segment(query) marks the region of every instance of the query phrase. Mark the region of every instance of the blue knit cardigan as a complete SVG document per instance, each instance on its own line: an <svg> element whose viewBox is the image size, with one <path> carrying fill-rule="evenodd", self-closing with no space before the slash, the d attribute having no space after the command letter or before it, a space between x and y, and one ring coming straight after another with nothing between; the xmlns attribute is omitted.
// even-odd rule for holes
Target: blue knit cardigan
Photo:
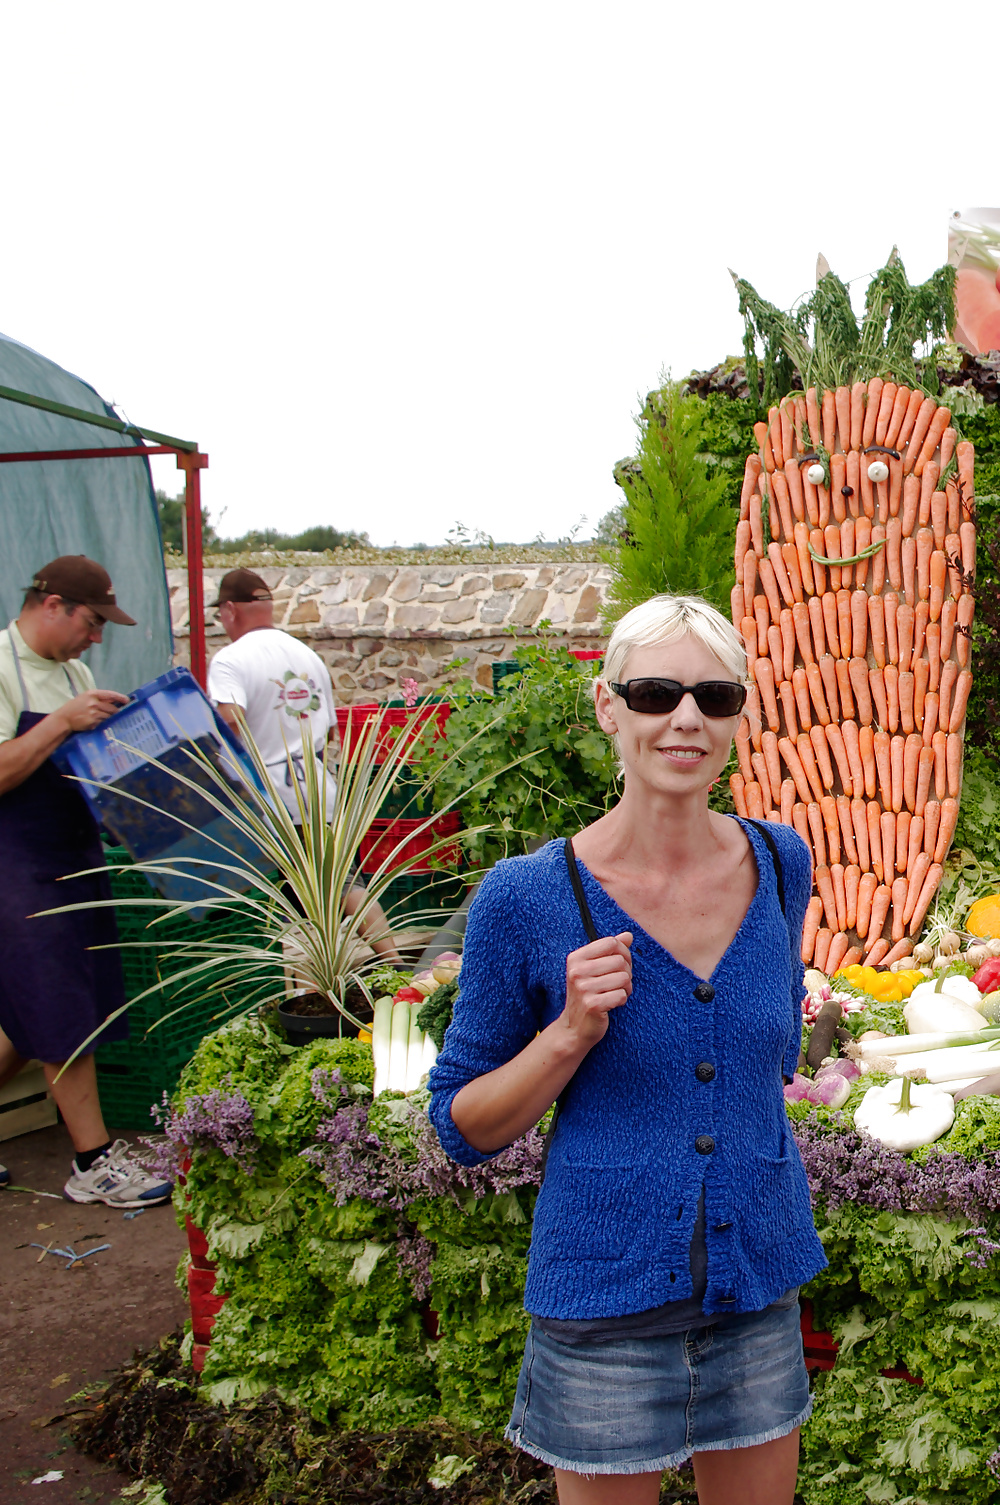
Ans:
<svg viewBox="0 0 1000 1505"><path fill-rule="evenodd" d="M741 822L757 858L758 891L707 989L624 912L580 863L583 885L599 934L633 931L633 991L628 1003L611 1013L608 1032L581 1063L560 1115L535 1213L525 1297L526 1310L542 1318L589 1319L641 1312L692 1295L689 1254L701 1192L705 1194L708 1273L705 1313L759 1311L827 1264L813 1224L807 1179L786 1119L781 1076L794 1073L800 1045L802 981L800 936L811 883L809 850L795 832L774 822L769 828L781 857L787 914L782 914L772 856L753 825ZM587 943L560 842L552 841L532 856L502 861L485 878L469 914L458 1002L440 1055L430 1076L431 1116L447 1155L467 1166L488 1160L460 1134L451 1117L451 1102L462 1086L513 1058L564 1009L566 955Z"/></svg>

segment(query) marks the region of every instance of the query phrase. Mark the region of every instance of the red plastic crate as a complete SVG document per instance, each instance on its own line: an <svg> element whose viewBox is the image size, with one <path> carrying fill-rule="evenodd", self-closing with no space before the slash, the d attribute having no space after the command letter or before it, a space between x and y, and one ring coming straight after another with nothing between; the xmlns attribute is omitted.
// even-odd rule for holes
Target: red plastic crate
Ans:
<svg viewBox="0 0 1000 1505"><path fill-rule="evenodd" d="M216 1270L216 1264L209 1259L206 1235L186 1215L185 1224L189 1250L190 1264L197 1269L210 1270Z"/></svg>
<svg viewBox="0 0 1000 1505"><path fill-rule="evenodd" d="M418 705L413 708L387 706L377 703L362 703L336 708L337 723L343 755L348 754L355 740L362 732L373 717L380 719L380 730L375 754L376 761L385 756L395 739L394 734L397 730L410 726L415 722L422 725L433 719L437 725L433 740L443 734L445 724L451 712L451 703L442 703ZM418 738L419 743L423 746L423 738Z"/></svg>
<svg viewBox="0 0 1000 1505"><path fill-rule="evenodd" d="M214 1270L198 1268L188 1264L187 1279L192 1321L192 1332L195 1343L208 1345L215 1318L228 1298L226 1294L217 1295L214 1290L216 1275Z"/></svg>
<svg viewBox="0 0 1000 1505"><path fill-rule="evenodd" d="M604 655L604 651L600 649L595 650L577 649L569 649L569 654L579 661L589 661L603 659Z"/></svg>
<svg viewBox="0 0 1000 1505"><path fill-rule="evenodd" d="M388 818L376 818L359 844L360 865L364 873L372 873L399 847L398 857L401 863L426 852L439 837L455 834L462 828L460 812L450 811L436 818L431 826L415 835L423 823L420 819ZM434 853L433 860L436 865L456 866L460 859L460 845L443 847ZM429 862L421 861L408 871L427 872L431 870Z"/></svg>
<svg viewBox="0 0 1000 1505"><path fill-rule="evenodd" d="M804 1355L807 1368L828 1370L834 1367L839 1349L839 1345L829 1332L815 1330L812 1324L813 1304L804 1298L801 1302L801 1327ZM904 1379L913 1385L923 1386L923 1380L910 1374L904 1367L880 1370L882 1377L897 1379Z"/></svg>

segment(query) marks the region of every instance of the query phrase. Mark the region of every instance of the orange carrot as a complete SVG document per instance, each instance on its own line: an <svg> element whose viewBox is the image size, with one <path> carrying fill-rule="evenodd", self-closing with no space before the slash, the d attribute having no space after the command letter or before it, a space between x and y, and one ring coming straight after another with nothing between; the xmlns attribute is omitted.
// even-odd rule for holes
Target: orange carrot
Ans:
<svg viewBox="0 0 1000 1505"><path fill-rule="evenodd" d="M822 676L817 663L809 663L806 667L807 683L811 700L815 709L817 718L821 726L827 725L833 717L827 707ZM837 714L835 706L833 714Z"/></svg>
<svg viewBox="0 0 1000 1505"><path fill-rule="evenodd" d="M751 545L751 533L749 521L742 520L737 524L734 549L735 570L738 578L742 576L745 556Z"/></svg>
<svg viewBox="0 0 1000 1505"><path fill-rule="evenodd" d="M854 715L854 703L849 670L849 658L843 657L836 660L834 667L837 680L842 717L849 719Z"/></svg>
<svg viewBox="0 0 1000 1505"><path fill-rule="evenodd" d="M915 679L912 672L907 671L899 673L898 680L898 689L900 724L902 731L907 734L913 733L915 728L914 709Z"/></svg>
<svg viewBox="0 0 1000 1505"><path fill-rule="evenodd" d="M971 632L975 609L975 600L971 594L967 593L958 601L955 643L955 649L958 663L962 669L968 668L971 652Z"/></svg>
<svg viewBox="0 0 1000 1505"><path fill-rule="evenodd" d="M923 405L924 398L920 390L916 388L909 396L906 411L893 445L897 450L902 450L907 443L914 429L916 419Z"/></svg>
<svg viewBox="0 0 1000 1505"><path fill-rule="evenodd" d="M848 519L847 500L844 489L846 484L846 457L843 453L830 452L830 490L834 516L841 526ZM842 553L848 556L854 553L853 547L849 552L842 549Z"/></svg>
<svg viewBox="0 0 1000 1505"><path fill-rule="evenodd" d="M846 452L850 447L851 425L850 407L851 403L851 392L848 386L838 386L834 392L836 410L837 428L841 448ZM832 450L832 445L827 447Z"/></svg>
<svg viewBox="0 0 1000 1505"><path fill-rule="evenodd" d="M754 751L751 756L751 761L755 784L759 789L762 802L763 818L768 818L773 805L767 768L763 753ZM748 808L750 802L748 797Z"/></svg>
<svg viewBox="0 0 1000 1505"><path fill-rule="evenodd" d="M768 650L767 630L770 623L770 613L766 597L762 595L754 596L753 607L753 615L757 629L757 653L766 657Z"/></svg>
<svg viewBox="0 0 1000 1505"><path fill-rule="evenodd" d="M939 712L939 694L935 691L928 691L925 696L924 703L924 716L921 732L923 741L926 746L931 746L933 737L938 728Z"/></svg>
<svg viewBox="0 0 1000 1505"><path fill-rule="evenodd" d="M853 631L851 616L851 594L844 588L836 593L840 650L841 657L848 660L851 656L851 650Z"/></svg>
<svg viewBox="0 0 1000 1505"><path fill-rule="evenodd" d="M851 801L851 810L852 826L857 848L858 864L864 873L870 872L871 864L867 818L867 807L863 799L856 798Z"/></svg>
<svg viewBox="0 0 1000 1505"><path fill-rule="evenodd" d="M765 817L762 792L760 787L755 781L745 785L744 795L748 816L752 820L762 821Z"/></svg>
<svg viewBox="0 0 1000 1505"><path fill-rule="evenodd" d="M850 863L856 866L859 861L852 815L850 798L845 793L836 797L838 821L840 826L843 850Z"/></svg>
<svg viewBox="0 0 1000 1505"><path fill-rule="evenodd" d="M933 415L919 455L912 467L914 474L919 476L926 465L932 458L951 419L951 412L947 407L938 406ZM912 443L908 451L912 453Z"/></svg>
<svg viewBox="0 0 1000 1505"><path fill-rule="evenodd" d="M811 800L819 807L818 802L823 798L823 787L809 735L804 732L799 734L795 746L811 792Z"/></svg>
<svg viewBox="0 0 1000 1505"><path fill-rule="evenodd" d="M901 518L904 537L914 534L918 519L920 488L920 482L913 476L908 476L904 479Z"/></svg>
<svg viewBox="0 0 1000 1505"><path fill-rule="evenodd" d="M758 572L767 602L771 619L775 624L779 621L781 606L781 601L772 564L768 557L762 557L758 563Z"/></svg>
<svg viewBox="0 0 1000 1505"><path fill-rule="evenodd" d="M776 673L780 664L782 678L790 679L795 665L795 634L793 609L784 608L779 615L779 625L782 641L782 653L775 661Z"/></svg>
<svg viewBox="0 0 1000 1505"><path fill-rule="evenodd" d="M793 671L792 682L795 698L797 715L801 726L804 730L808 730L812 724L808 680L805 669L798 665Z"/></svg>
<svg viewBox="0 0 1000 1505"><path fill-rule="evenodd" d="M953 455L957 438L957 431L951 426L945 428L941 436L940 445L940 466L942 472L946 469Z"/></svg>
<svg viewBox="0 0 1000 1505"><path fill-rule="evenodd" d="M929 606L927 600L917 602L914 608L913 623L913 667L918 658L922 655L926 637L926 631L929 621Z"/></svg>
<svg viewBox="0 0 1000 1505"><path fill-rule="evenodd" d="M929 868L912 916L909 927L911 935L917 935L922 926L925 916L943 877L943 868L940 863L935 862Z"/></svg>
<svg viewBox="0 0 1000 1505"><path fill-rule="evenodd" d="M828 928L822 926L817 933L813 962L815 968L820 971L825 972L828 964L828 958L830 946L834 933Z"/></svg>
<svg viewBox="0 0 1000 1505"><path fill-rule="evenodd" d="M912 817L909 812L904 810L896 816L896 848L894 862L896 873L905 873L907 869L908 837Z"/></svg>
<svg viewBox="0 0 1000 1505"><path fill-rule="evenodd" d="M889 513L892 518L899 517L903 482L902 462L891 457L888 462L890 471L889 486Z"/></svg>
<svg viewBox="0 0 1000 1505"><path fill-rule="evenodd" d="M796 798L796 792L794 782L791 778L785 778L780 785L779 809L782 823L788 825L792 825L792 813Z"/></svg>
<svg viewBox="0 0 1000 1505"><path fill-rule="evenodd" d="M742 717L734 737L739 767L745 781L749 782L753 777L753 772L751 758L751 743L749 723Z"/></svg>
<svg viewBox="0 0 1000 1505"><path fill-rule="evenodd" d="M897 944L903 940L905 933L905 924L903 917L908 887L906 876L899 876L892 882L891 895L892 925L891 935L893 942Z"/></svg>
<svg viewBox="0 0 1000 1505"><path fill-rule="evenodd" d="M943 730L950 727L952 698L959 672L957 665L954 660L949 659L942 664L941 677L939 689L940 702L939 707L939 724Z"/></svg>
<svg viewBox="0 0 1000 1505"><path fill-rule="evenodd" d="M818 449L821 443L820 412L817 400L816 388L814 386L807 389L806 394L806 413L810 437L813 447Z"/></svg>
<svg viewBox="0 0 1000 1505"><path fill-rule="evenodd" d="M788 737L783 737L778 740L779 751L794 781L796 790L803 805L808 804L813 796L795 745Z"/></svg>
<svg viewBox="0 0 1000 1505"><path fill-rule="evenodd" d="M848 796L860 792L860 788L855 792L849 761L840 726L834 721L825 730L827 743L833 756L843 789Z"/></svg>
<svg viewBox="0 0 1000 1505"><path fill-rule="evenodd" d="M918 755L918 770L914 798L912 808L917 816L923 815L930 792L934 769L934 752L932 747L921 745Z"/></svg>
<svg viewBox="0 0 1000 1505"><path fill-rule="evenodd" d="M811 555L813 582L816 594L821 594L827 589L826 567L821 564ZM826 544L825 535L822 528L817 526L810 531L809 538L809 543L815 554L821 557L826 557ZM831 580L834 573L834 566L830 570Z"/></svg>
<svg viewBox="0 0 1000 1505"><path fill-rule="evenodd" d="M897 627L897 618L899 606L899 599L895 592L890 591L882 598L884 609L886 641L886 653L888 663L899 666L899 647Z"/></svg>
<svg viewBox="0 0 1000 1505"><path fill-rule="evenodd" d="M828 389L823 392L821 403L821 413L823 446L829 454L835 448L836 428L836 407L835 394L832 389Z"/></svg>
<svg viewBox="0 0 1000 1505"><path fill-rule="evenodd" d="M880 818L882 813L879 805L875 802L869 802L866 807L866 819L871 867L881 884L884 878L884 867L881 846Z"/></svg>
<svg viewBox="0 0 1000 1505"><path fill-rule="evenodd" d="M759 445L762 468L769 472L773 471L775 467L772 447L768 430L768 425L761 421L753 424L753 431Z"/></svg>
<svg viewBox="0 0 1000 1505"><path fill-rule="evenodd" d="M904 959L912 954L914 943L907 937L897 942L881 959L881 965L885 968L891 968L892 963Z"/></svg>
<svg viewBox="0 0 1000 1505"><path fill-rule="evenodd" d="M886 696L882 669L872 668L868 674L871 697L874 708L875 719L879 727L884 729L887 725L888 717Z"/></svg>
<svg viewBox="0 0 1000 1505"><path fill-rule="evenodd" d="M931 866L931 857L927 852L923 851L918 854L911 871L908 875L908 888L903 914L905 924L909 925L915 911Z"/></svg>
<svg viewBox="0 0 1000 1505"><path fill-rule="evenodd" d="M780 800L781 778L780 765L776 734L769 730L763 733L761 741L761 748L765 761L769 783L773 800L776 804Z"/></svg>
<svg viewBox="0 0 1000 1505"><path fill-rule="evenodd" d="M823 820L819 805L816 801L811 801L807 807L807 821L810 834L810 843L814 856L814 862L818 864L827 862Z"/></svg>
<svg viewBox="0 0 1000 1505"><path fill-rule="evenodd" d="M798 649L804 665L814 662L810 629L810 615L808 607L803 603L796 603L792 609L793 625Z"/></svg>
<svg viewBox="0 0 1000 1505"><path fill-rule="evenodd" d="M803 927L801 954L805 966L812 962L814 955L816 938L823 911L822 900L817 896L813 896L807 906Z"/></svg>
<svg viewBox="0 0 1000 1505"><path fill-rule="evenodd" d="M784 564L791 588L793 602L803 601L803 589L797 550L794 543L789 543L781 546L781 556Z"/></svg>
<svg viewBox="0 0 1000 1505"><path fill-rule="evenodd" d="M872 902L878 887L878 880L872 872L864 871L859 882L857 907L856 930L859 936L863 938L868 936L871 918Z"/></svg>
<svg viewBox="0 0 1000 1505"><path fill-rule="evenodd" d="M836 905L830 870L826 864L817 864L814 876L815 888L823 903L824 914L830 929L835 931L838 927Z"/></svg>
<svg viewBox="0 0 1000 1505"><path fill-rule="evenodd" d="M840 656L839 631L836 597L832 593L826 592L820 599L823 616L825 636L828 650L835 658Z"/></svg>
<svg viewBox="0 0 1000 1505"><path fill-rule="evenodd" d="M913 670L914 690L914 708L913 713L915 730L919 732L923 726L925 715L925 703L929 672L929 667L925 659L915 657Z"/></svg>
<svg viewBox="0 0 1000 1505"><path fill-rule="evenodd" d="M746 461L740 501L740 519L746 519L749 514L749 499L757 487L757 482L762 468L759 455L751 454Z"/></svg>
<svg viewBox="0 0 1000 1505"><path fill-rule="evenodd" d="M956 454L959 488L961 492L962 507L965 512L971 512L974 496L974 445L970 442L964 441L957 444L956 449Z"/></svg>
<svg viewBox="0 0 1000 1505"><path fill-rule="evenodd" d="M921 405L907 445L904 461L904 473L912 471L920 475L916 468L921 453L921 449L938 407L933 398L927 398Z"/></svg>
<svg viewBox="0 0 1000 1505"><path fill-rule="evenodd" d="M891 812L882 812L879 818L880 844L884 876L883 880L887 885L893 882L896 847L896 816ZM877 812L879 807L873 804L868 808Z"/></svg>
<svg viewBox="0 0 1000 1505"><path fill-rule="evenodd" d="M865 725L871 725L873 712L868 675L867 660L861 657L853 658L849 662L849 673L856 704L858 720Z"/></svg>
<svg viewBox="0 0 1000 1505"><path fill-rule="evenodd" d="M936 847L938 830L940 822L940 803L937 799L931 800L929 798L924 813L924 827L923 850L932 856Z"/></svg>
<svg viewBox="0 0 1000 1505"><path fill-rule="evenodd" d="M877 666L881 669L885 667L886 661L886 636L884 606L884 599L880 596L868 596L868 611L873 655Z"/></svg>
<svg viewBox="0 0 1000 1505"><path fill-rule="evenodd" d="M877 423L882 391L885 384L882 378L875 376L868 383L867 401L861 447L866 448L873 443Z"/></svg>
<svg viewBox="0 0 1000 1505"><path fill-rule="evenodd" d="M738 581L731 591L731 618L734 623L740 622L746 613L742 584Z"/></svg>
<svg viewBox="0 0 1000 1505"><path fill-rule="evenodd" d="M769 434L776 468L783 465L785 457L782 444L782 435L780 414L777 406L771 406L768 412Z"/></svg>
<svg viewBox="0 0 1000 1505"><path fill-rule="evenodd" d="M860 795L864 788L866 783L864 766L860 755L859 731L857 723L850 719L841 723L841 732L846 750L851 772L851 779L856 795Z"/></svg>
<svg viewBox="0 0 1000 1505"><path fill-rule="evenodd" d="M860 468L860 457L856 449L847 452L845 472L847 485L849 493L848 499L849 511L854 518L858 519L861 513Z"/></svg>
<svg viewBox="0 0 1000 1505"><path fill-rule="evenodd" d="M813 591L814 581L812 560L809 551L810 533L805 523L796 523L794 531L794 539L798 560L799 574L803 588L810 595Z"/></svg>
<svg viewBox="0 0 1000 1505"><path fill-rule="evenodd" d="M899 604L896 614L896 626L898 649L897 663L901 672L911 669L912 659L914 624L914 608L905 602Z"/></svg>
<svg viewBox="0 0 1000 1505"><path fill-rule="evenodd" d="M855 590L851 596L852 640L852 656L864 658L867 652L867 640L869 620L868 615L868 604L869 598L864 590Z"/></svg>
<svg viewBox="0 0 1000 1505"><path fill-rule="evenodd" d="M945 488L947 500L947 520L948 530L952 532L958 532L962 519L962 509L959 490L953 478L949 478L945 484Z"/></svg>
<svg viewBox="0 0 1000 1505"><path fill-rule="evenodd" d="M948 576L951 595L957 600L962 596L964 589L963 573L961 566L961 543L959 535L954 533L950 533L946 535L944 552L947 563Z"/></svg>
<svg viewBox="0 0 1000 1505"><path fill-rule="evenodd" d="M842 558L853 558L857 552L856 535L856 520L852 517L845 517L839 522L840 542L839 553ZM853 567L842 571L842 583L846 588L850 588L853 571Z"/></svg>
<svg viewBox="0 0 1000 1505"><path fill-rule="evenodd" d="M797 710L793 686L790 680L783 680L778 686L778 691L781 701L786 733L794 739L798 732L797 717Z"/></svg>
<svg viewBox="0 0 1000 1505"><path fill-rule="evenodd" d="M872 901L871 917L868 934L869 941L876 940L880 937L884 928L891 904L891 888L883 882L877 889ZM874 947L868 953L869 959L874 951ZM884 948L886 952L889 948L887 941Z"/></svg>
<svg viewBox="0 0 1000 1505"><path fill-rule="evenodd" d="M926 631L927 656L929 669L929 689L936 692L939 687L940 679L941 657L940 647L941 641L941 628L940 623L929 620Z"/></svg>
<svg viewBox="0 0 1000 1505"><path fill-rule="evenodd" d="M824 789L828 791L833 789L834 777L826 735L824 727L820 725L811 728L809 734L817 766Z"/></svg>
<svg viewBox="0 0 1000 1505"><path fill-rule="evenodd" d="M931 515L932 529L935 549L944 550L947 527L947 498L945 492L937 491L932 494L931 503Z"/></svg>
<svg viewBox="0 0 1000 1505"><path fill-rule="evenodd" d="M738 815L745 819L748 815L747 807L744 793L746 782L741 773L735 772L730 776L729 783L735 807Z"/></svg>
<svg viewBox="0 0 1000 1505"><path fill-rule="evenodd" d="M886 694L887 710L887 723L888 729L892 734L897 731L899 723L899 700L898 685L899 675L896 664L889 662L883 671L883 680Z"/></svg>
<svg viewBox="0 0 1000 1505"><path fill-rule="evenodd" d="M922 739L918 734L913 733L906 736L904 744L903 779L903 800L906 807L912 811L915 807L920 753L923 747Z"/></svg>
<svg viewBox="0 0 1000 1505"><path fill-rule="evenodd" d="M940 650L942 665L949 658L951 653L957 618L957 602L949 599L944 602L941 613L941 631Z"/></svg>
<svg viewBox="0 0 1000 1505"><path fill-rule="evenodd" d="M830 522L823 530L824 546L817 551L827 557L832 559L841 557L841 537L839 525ZM830 566L830 588L837 591L841 585L841 569L836 566ZM853 566L850 572L845 570L844 574L853 573Z"/></svg>
<svg viewBox="0 0 1000 1505"><path fill-rule="evenodd" d="M931 462L925 469L919 481L920 489L920 495L918 511L918 520L920 528L929 525L931 518L933 496L936 489L939 473L938 466Z"/></svg>
<svg viewBox="0 0 1000 1505"><path fill-rule="evenodd" d="M947 795L948 791L947 768L947 735L944 731L939 729L933 736L931 744L935 758L935 794L938 801L942 801Z"/></svg>
<svg viewBox="0 0 1000 1505"><path fill-rule="evenodd" d="M759 749L762 729L759 693L756 684L752 683L748 687L744 714L750 725L752 742L755 748Z"/></svg>
<svg viewBox="0 0 1000 1505"><path fill-rule="evenodd" d="M759 557L764 552L763 533L762 510L761 497L755 493L750 499L748 516L751 535L752 547Z"/></svg>
<svg viewBox="0 0 1000 1505"><path fill-rule="evenodd" d="M838 715L838 688L835 661L831 655L827 653L822 656L819 661L819 668L827 705L829 709L831 721Z"/></svg>
<svg viewBox="0 0 1000 1505"><path fill-rule="evenodd" d="M751 602L755 593L757 570L757 554L750 548L744 556L741 580L743 587L746 602Z"/></svg>
<svg viewBox="0 0 1000 1505"><path fill-rule="evenodd" d="M754 664L752 672L760 693L761 703L770 729L776 732L780 726L780 721L775 694L774 670L770 660L765 657L759 657Z"/></svg>
<svg viewBox="0 0 1000 1505"><path fill-rule="evenodd" d="M871 725L867 724L861 726L859 730L859 751L865 776L865 793L869 799L875 799L877 791L877 783L876 764L873 747L874 735Z"/></svg>
<svg viewBox="0 0 1000 1505"><path fill-rule="evenodd" d="M897 439L904 420L908 405L913 394L909 388L904 385L899 385L896 390L891 417L883 440L879 441L885 444L889 448L898 448Z"/></svg>
<svg viewBox="0 0 1000 1505"><path fill-rule="evenodd" d="M903 780L905 760L905 738L897 735L891 738L890 749L890 761L892 796L891 804L894 812L901 810L903 803Z"/></svg>
<svg viewBox="0 0 1000 1505"><path fill-rule="evenodd" d="M861 448L865 413L865 401L867 394L867 384L861 381L856 381L851 388L850 417L850 448L855 451Z"/></svg>
<svg viewBox="0 0 1000 1505"><path fill-rule="evenodd" d="M821 598L814 596L809 598L808 607L808 613L812 642L817 662L826 651L825 632L821 602Z"/></svg>
<svg viewBox="0 0 1000 1505"><path fill-rule="evenodd" d="M916 582L916 556L917 548L915 538L903 538L901 548L901 557L903 588L906 601L911 608L915 607L917 601Z"/></svg>
<svg viewBox="0 0 1000 1505"><path fill-rule="evenodd" d="M794 439L793 440L792 414L790 408L790 397L785 397L779 405L779 413L782 455L786 458L792 455Z"/></svg>
<svg viewBox="0 0 1000 1505"><path fill-rule="evenodd" d="M901 545L902 539L902 527L900 518L890 518L886 525L886 544L885 548L887 573L894 590L899 591L902 587Z"/></svg>
<svg viewBox="0 0 1000 1505"><path fill-rule="evenodd" d="M858 905L858 891L861 872L855 862L845 867L844 879L845 883L846 915L846 928L852 929L856 926Z"/></svg>
<svg viewBox="0 0 1000 1505"><path fill-rule="evenodd" d="M779 628L772 624L767 629L767 655L771 660L777 671L780 671L782 663L782 642Z"/></svg>
<svg viewBox="0 0 1000 1505"><path fill-rule="evenodd" d="M876 594L881 593L884 587L886 568L885 551L883 547L871 557L872 573L872 582L871 589ZM873 524L871 531L871 544L884 543L885 539L885 527L881 524Z"/></svg>
<svg viewBox="0 0 1000 1505"><path fill-rule="evenodd" d="M908 876L912 873L917 856L923 850L924 832L924 816L915 814L911 819L909 827L905 865L905 870Z"/></svg>
<svg viewBox="0 0 1000 1505"><path fill-rule="evenodd" d="M809 829L806 804L800 801L795 803L792 810L792 825L797 832L811 849L811 834Z"/></svg>
<svg viewBox="0 0 1000 1505"><path fill-rule="evenodd" d="M886 444L885 436L888 430L898 389L897 384L891 381L887 381L882 388L876 419L873 438L876 444L882 445Z"/></svg>
<svg viewBox="0 0 1000 1505"><path fill-rule="evenodd" d="M748 667L752 673L757 656L757 647L758 635L756 622L752 616L744 616L741 621L740 630L746 652Z"/></svg>
<svg viewBox="0 0 1000 1505"><path fill-rule="evenodd" d="M837 932L832 936L827 955L825 968L827 975L831 976L844 966L849 948L849 938L842 930Z"/></svg>
<svg viewBox="0 0 1000 1505"><path fill-rule="evenodd" d="M799 463L795 459L788 459L785 464L784 473L794 517L797 521L804 521L805 513L804 495Z"/></svg>
<svg viewBox="0 0 1000 1505"><path fill-rule="evenodd" d="M954 798L958 798L960 791L963 754L963 740L957 732L950 732L947 737L946 750L946 768L948 795Z"/></svg>
<svg viewBox="0 0 1000 1505"><path fill-rule="evenodd" d="M963 521L960 526L960 549L963 573L967 576L975 577L976 561L976 529L974 523L967 521Z"/></svg>
<svg viewBox="0 0 1000 1505"><path fill-rule="evenodd" d="M768 556L780 594L786 606L790 607L794 600L791 585L781 552L781 545L773 540L768 546Z"/></svg>
<svg viewBox="0 0 1000 1505"><path fill-rule="evenodd" d="M840 828L836 802L831 795L825 795L820 803L820 807L823 818L827 848L831 863L839 862L841 854Z"/></svg>
<svg viewBox="0 0 1000 1505"><path fill-rule="evenodd" d="M891 739L888 733L883 730L875 733L873 740L873 747L882 802L884 807L891 808Z"/></svg>
<svg viewBox="0 0 1000 1505"><path fill-rule="evenodd" d="M842 864L830 860L830 875L836 909L837 923L837 929L842 932L846 929L847 915L845 880L845 871ZM844 941L844 950L848 949L846 935Z"/></svg>
<svg viewBox="0 0 1000 1505"><path fill-rule="evenodd" d="M876 514L876 493L869 475L869 463L867 455L861 455L859 473L861 503L864 514L870 518L874 518ZM879 522L884 523L885 519L880 517Z"/></svg>
<svg viewBox="0 0 1000 1505"><path fill-rule="evenodd" d="M808 474L803 474L802 483L806 509L807 519L812 528L817 528L820 522L819 497L816 486L808 480Z"/></svg>
<svg viewBox="0 0 1000 1505"><path fill-rule="evenodd" d="M958 673L953 700L951 704L948 725L949 734L957 734L965 719L967 705L972 685L972 674L966 668Z"/></svg>

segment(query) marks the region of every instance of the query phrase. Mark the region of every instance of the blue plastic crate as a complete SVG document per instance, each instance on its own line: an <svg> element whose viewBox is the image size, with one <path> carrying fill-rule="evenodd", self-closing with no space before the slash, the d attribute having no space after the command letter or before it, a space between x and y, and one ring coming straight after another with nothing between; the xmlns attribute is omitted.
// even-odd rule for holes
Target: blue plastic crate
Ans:
<svg viewBox="0 0 1000 1505"><path fill-rule="evenodd" d="M220 870L232 858L213 844L213 837L262 873L267 868L261 851L201 794L174 776L175 771L217 798L225 798L206 770L188 755L193 743L235 790L260 783L250 761L188 670L173 669L136 691L127 705L94 730L73 735L52 755L63 773L84 780L79 786L99 825L136 860L198 858L220 865L150 878L165 897L190 903L206 894L204 879L234 881ZM180 820L198 829L189 832Z"/></svg>

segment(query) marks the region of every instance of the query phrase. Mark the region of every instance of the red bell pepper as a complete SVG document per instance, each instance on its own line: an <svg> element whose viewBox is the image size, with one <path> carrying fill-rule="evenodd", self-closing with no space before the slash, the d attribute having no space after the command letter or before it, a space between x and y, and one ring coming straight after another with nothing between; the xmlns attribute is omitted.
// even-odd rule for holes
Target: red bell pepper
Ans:
<svg viewBox="0 0 1000 1505"><path fill-rule="evenodd" d="M972 980L981 993L985 995L1000 988L1000 957L988 959L973 976Z"/></svg>

